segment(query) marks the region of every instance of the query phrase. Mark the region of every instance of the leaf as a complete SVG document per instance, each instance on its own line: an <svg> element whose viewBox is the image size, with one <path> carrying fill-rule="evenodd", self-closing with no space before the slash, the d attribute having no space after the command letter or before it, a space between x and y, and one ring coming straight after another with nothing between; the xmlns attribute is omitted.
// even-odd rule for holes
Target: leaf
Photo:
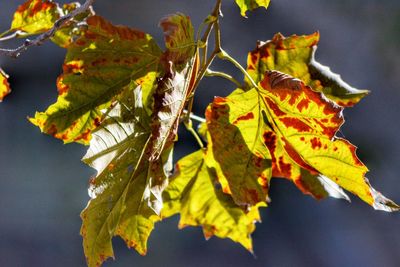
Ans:
<svg viewBox="0 0 400 267"><path fill-rule="evenodd" d="M204 234L207 239L214 235L221 238L229 238L236 242L238 242L252 252L252 244L250 235L255 229L254 223L261 220L256 206L251 211L247 213L232 200L231 196L224 194L218 185L218 181L214 170L207 167L203 159L203 151L200 150L185 157L179 161L176 166L176 174L172 177L169 185L163 194L164 204L162 215L164 218L179 213L180 217L179 227L182 228L188 226L202 226Z"/></svg>
<svg viewBox="0 0 400 267"><path fill-rule="evenodd" d="M21 35L25 36L34 34L38 34L46 31L53 27L54 22L60 17L60 12L57 4L49 0L28 0L23 4L18 7L14 15L11 26L10 31L21 31Z"/></svg>
<svg viewBox="0 0 400 267"><path fill-rule="evenodd" d="M161 207L161 193L166 184L166 175L171 171L172 163L170 155L171 148L166 149L162 156L156 161L148 161L148 152L151 129L149 127L150 118L146 114L142 100L140 86L133 91L128 90L116 106L111 109L103 123L94 131L89 150L83 160L97 170L97 176L92 179L89 191L92 199L81 215L83 221L81 233L84 239L84 248L87 261L89 266L98 266L109 257L113 257L113 252L111 240L113 236L121 236L129 247L133 247L141 254L145 254L147 250L147 239L154 226L154 222L158 220ZM122 115L123 107L127 107L132 104L130 112L133 116L126 122Z"/></svg>
<svg viewBox="0 0 400 267"><path fill-rule="evenodd" d="M209 133L208 137L207 164L215 168L224 192L232 194L234 201L239 205L255 205L260 202L266 202L268 198L268 189L271 176L271 157L268 151L262 142L262 115L257 102L257 94L250 95L241 93L242 91L239 89L226 98L216 97L213 103L208 107L206 112L207 128Z"/></svg>
<svg viewBox="0 0 400 267"><path fill-rule="evenodd" d="M213 104L208 107L206 114L209 135L208 151L206 159L208 163L215 168L224 192L231 194L237 204L248 204L253 205L261 201L266 201L269 182L271 177L271 171L273 177L282 177L292 180L303 193L308 194L317 199L321 199L329 196L345 198L346 196L341 189L330 186L325 188L316 172L311 173L307 170L303 169L293 161L279 143L275 133L270 127L264 111L259 104L262 99L256 90L245 92L238 88L229 96L225 98L215 98ZM212 157L208 153L213 153Z"/></svg>
<svg viewBox="0 0 400 267"><path fill-rule="evenodd" d="M98 174L91 182L90 194L92 199L82 214L83 223L81 233L84 238L84 248L89 266L98 266L106 259L113 256L113 252L111 240L113 236L117 235L123 238L129 247L134 247L142 256L147 250L147 240L154 226L154 222L158 220L162 205L162 193L167 184L167 178L172 168L172 147L175 140L179 118L184 106L189 87L188 86L196 55L193 54L177 65L173 60L177 58L169 58L170 53L168 49L160 58L163 67L169 67L162 69L163 77L148 83L135 81L135 83L124 87L124 91L115 98L112 106L104 112L104 119L98 128L93 132L93 136L88 153L84 158L85 162L96 169ZM151 117L148 109L152 109Z"/></svg>
<svg viewBox="0 0 400 267"><path fill-rule="evenodd" d="M60 7L59 4L51 1L43 0L29 0L18 7L17 11L15 12L11 27L8 32L14 32L19 31L17 36L19 38L43 33L51 29L58 19L70 13L81 5L79 2L74 2L65 4ZM55 32L51 39L54 43L64 48L65 48L73 42L73 39L82 34L82 30L76 26L77 22L83 22L90 16L94 15L93 9L89 9L88 11L78 15L71 20L67 22Z"/></svg>
<svg viewBox="0 0 400 267"><path fill-rule="evenodd" d="M11 93L11 89L9 83L7 79L8 79L8 75L0 68L0 102L2 102L6 96L10 93Z"/></svg>
<svg viewBox="0 0 400 267"><path fill-rule="evenodd" d="M177 64L186 63L187 60L195 54L196 46L194 35L194 30L193 26L189 17L181 13L177 13L163 18L160 22L160 26L163 30L165 39L165 42L167 50L166 57Z"/></svg>
<svg viewBox="0 0 400 267"><path fill-rule="evenodd" d="M247 17L246 14L246 12L250 10L251 11L255 9L260 7L264 7L266 9L268 8L270 1L271 0L235 0L236 4L239 6L241 13L241 14L243 17Z"/></svg>
<svg viewBox="0 0 400 267"><path fill-rule="evenodd" d="M179 13L163 19L160 24L164 32L167 49L163 56L164 57L165 73L163 77L159 80L157 88L154 95L154 110L152 118L152 138L150 142L151 150L150 160L156 160L161 154L165 147L174 142L176 137L179 120L186 102L186 98L190 94L193 84L192 77L195 76L198 69L198 58L194 44L194 34L189 17Z"/></svg>
<svg viewBox="0 0 400 267"><path fill-rule="evenodd" d="M68 48L69 45L73 43L75 39L83 35L84 31L84 26L79 26L77 24L79 21L81 25L83 25L87 18L95 15L93 9L89 8L87 11L76 16L56 31L54 35L51 39L54 43L63 48ZM59 8L61 15L59 16L64 16L70 13L76 9L81 6L79 2L68 3L63 5L62 8Z"/></svg>
<svg viewBox="0 0 400 267"><path fill-rule="evenodd" d="M40 127L41 131L52 135L62 140L66 143L73 142L88 144L91 137L91 131L99 125L103 116L101 110L106 109L110 106L112 100L122 89L130 84L149 85L150 89L143 93L143 97L148 98L151 94L151 89L157 75L161 52L151 36L140 31L123 26L115 26L98 16L93 16L87 19L88 28L84 35L69 46L63 69L64 73L58 78L57 84L59 95L56 103L52 105L44 112L37 112L34 118L30 119L32 123Z"/></svg>
<svg viewBox="0 0 400 267"><path fill-rule="evenodd" d="M328 67L322 65L315 60L315 54L319 40L319 32L313 34L300 36L294 35L289 37L285 37L279 33L274 36L272 40L265 42L259 42L256 49L249 53L247 62L248 62L247 71L256 83L261 82L264 78L264 74L269 70L276 70L290 75L301 80L307 85L317 91L322 92L330 99L342 106L347 107L353 106L370 92L367 90L359 90L352 87L343 81L340 76L330 71Z"/></svg>
<svg viewBox="0 0 400 267"><path fill-rule="evenodd" d="M343 123L342 108L325 98L323 94L314 91L299 80L276 71L265 73L264 79L259 84L258 91L262 97L268 120L277 137L279 143L290 157L296 164L309 171L319 173L329 178L340 186L356 195L375 208L393 211L399 208L398 206L375 191L364 176L368 170L355 154L356 147L346 140L334 135Z"/></svg>

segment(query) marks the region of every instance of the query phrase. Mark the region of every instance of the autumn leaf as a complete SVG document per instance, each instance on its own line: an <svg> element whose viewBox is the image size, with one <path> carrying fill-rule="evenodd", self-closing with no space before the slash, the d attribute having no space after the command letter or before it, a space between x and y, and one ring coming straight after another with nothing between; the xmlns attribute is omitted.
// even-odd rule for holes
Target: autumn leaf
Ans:
<svg viewBox="0 0 400 267"><path fill-rule="evenodd" d="M293 35L289 37L285 37L279 33L274 36L272 40L264 42L259 42L256 49L249 53L247 63L247 71L255 82L259 82L263 80L265 72L269 70L276 70L290 75L301 80L307 85L317 91L322 92L330 99L334 101L338 104L345 107L353 106L370 92L367 90L359 90L352 87L341 79L340 76L334 73L327 67L322 65L315 60L315 54L319 40L319 32L313 34L300 36Z"/></svg>
<svg viewBox="0 0 400 267"><path fill-rule="evenodd" d="M48 30L53 27L54 22L60 17L60 12L57 4L49 0L28 0L23 4L18 7L14 15L11 26L10 31L21 31L20 35L27 36L27 35L38 34Z"/></svg>
<svg viewBox="0 0 400 267"><path fill-rule="evenodd" d="M208 167L203 159L204 155L203 151L199 150L183 158L177 162L175 175L171 178L170 183L163 195L164 203L164 207L162 213L163 218L169 217L175 214L180 214L179 228L190 226L202 226L204 234L207 239L214 235L221 238L229 238L239 243L252 252L251 234L255 229L255 222L260 220L257 206L247 213L240 207L236 205L231 196L223 193L219 185L214 169Z"/></svg>
<svg viewBox="0 0 400 267"><path fill-rule="evenodd" d="M41 34L51 29L58 19L70 13L81 5L79 2L73 2L61 5L55 2L46 0L29 0L19 6L14 14L12 24L8 32L18 32L17 37L21 38L32 35ZM78 22L83 22L90 16L94 15L93 9L89 9L89 10L80 14L67 22L55 32L51 39L54 43L64 48L73 42L73 39L82 34L82 30L75 24Z"/></svg>
<svg viewBox="0 0 400 267"><path fill-rule="evenodd" d="M196 51L194 36L194 31L188 16L179 13L165 18L161 21L160 25L164 32L165 39L167 50L163 56L163 61L165 72L163 77L159 80L157 88L154 95L154 109L152 119L152 138L150 142L152 149L150 160L155 160L160 156L165 147L174 142L176 137L181 114L186 103L186 100L192 89L193 83L192 77L195 76L198 69L198 57Z"/></svg>
<svg viewBox="0 0 400 267"><path fill-rule="evenodd" d="M171 54L172 47L167 46L168 50L159 57L162 76L151 83L137 82L124 87L122 92L113 101L112 105L104 111L100 110L103 114L103 119L100 125L94 131L89 150L84 158L85 162L97 170L97 176L91 180L90 192L91 198L87 208L82 212L83 225L80 232L84 238L84 247L87 260L89 266L98 266L106 259L114 256L111 240L113 236L119 236L123 238L128 246L136 249L143 256L147 250L147 240L154 226L154 222L158 221L162 205L162 193L167 184L167 178L172 169L172 149L176 136L179 119L186 101L194 62L196 58L195 49L184 58L180 50L174 51L179 53L179 58ZM175 25L163 26L167 41L178 37L180 28L169 29ZM180 18L190 20L182 14L176 14L164 19L173 21ZM128 42L126 46L132 44Z"/></svg>
<svg viewBox="0 0 400 267"><path fill-rule="evenodd" d="M32 123L40 127L41 131L52 135L62 140L66 143L73 142L88 144L91 137L91 131L98 126L103 118L102 110L109 107L113 98L131 83L138 85L147 84L152 88L158 73L158 68L161 52L151 36L140 31L123 26L115 26L98 16L93 16L87 19L88 29L84 34L68 47L67 55L63 67L63 74L58 78L57 83L59 95L56 103L52 105L44 112L37 112L34 118L30 119ZM146 90L142 95L146 99L152 95L152 90Z"/></svg>
<svg viewBox="0 0 400 267"><path fill-rule="evenodd" d="M312 173L319 173L329 178L340 186L356 195L375 208L390 211L397 210L398 206L374 190L364 176L368 170L355 154L356 147L346 140L335 136L343 122L342 109L333 102L326 99L322 93L314 91L299 80L276 71L266 73L258 88L254 88L249 91L257 90L262 97L262 102L268 121L276 135L277 142L281 145L287 154L296 164Z"/></svg>
<svg viewBox="0 0 400 267"><path fill-rule="evenodd" d="M11 92L11 89L8 80L8 76L0 67L0 102L2 102L7 95Z"/></svg>
<svg viewBox="0 0 400 267"><path fill-rule="evenodd" d="M111 240L113 236L119 236L123 238L128 246L134 248L141 254L145 254L147 250L147 240L154 226L154 222L158 220L160 211L162 205L161 196L162 189L166 186L166 177L172 169L171 149L169 147L158 160L150 162L148 158L148 148L151 132L149 125L150 117L146 115L142 101L141 89L139 85L134 91L129 90L119 99L118 104L109 111L106 118L100 126L94 131L89 150L82 160L97 170L97 176L91 180L89 191L92 199L81 215L83 221L81 233L84 239L84 248L88 266L98 266L109 257L114 257ZM126 121L122 115L123 108L132 104L130 112L133 116Z"/></svg>
<svg viewBox="0 0 400 267"><path fill-rule="evenodd" d="M318 199L330 196L342 198L348 198L341 188L325 181L318 173L312 174L295 163L279 143L275 133L270 127L265 112L259 104L262 100L256 90L245 92L241 89L237 89L226 98L217 97L208 108L206 113L208 140L208 147L206 161L215 168L224 192L231 194L236 203L241 205L248 204L253 205L267 200L267 190L271 176L291 179L301 191Z"/></svg>
<svg viewBox="0 0 400 267"><path fill-rule="evenodd" d="M219 180L225 193L231 193L235 202L239 205L255 205L260 202L266 202L268 198L268 189L271 176L271 156L262 141L263 125L262 121L263 119L258 105L254 105L257 101L257 95L248 96L242 93L240 88L226 98L216 97L213 103L207 108L206 115L208 134L207 164L215 168Z"/></svg>
<svg viewBox="0 0 400 267"><path fill-rule="evenodd" d="M247 11L251 11L257 8L261 7L268 8L270 1L271 0L235 0L236 4L239 6L241 14L244 17L246 17L246 13Z"/></svg>

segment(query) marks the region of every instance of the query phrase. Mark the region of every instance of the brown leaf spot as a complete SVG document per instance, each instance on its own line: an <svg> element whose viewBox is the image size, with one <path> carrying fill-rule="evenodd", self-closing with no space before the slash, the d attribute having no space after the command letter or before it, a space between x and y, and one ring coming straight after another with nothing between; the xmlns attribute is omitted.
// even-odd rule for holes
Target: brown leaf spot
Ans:
<svg viewBox="0 0 400 267"><path fill-rule="evenodd" d="M314 148L314 150L322 147L322 146L321 142L319 138L313 137L315 138L313 138L310 140L312 148L313 150Z"/></svg>
<svg viewBox="0 0 400 267"><path fill-rule="evenodd" d="M285 144L284 147L285 150L292 160L296 163L301 167L309 171L310 171L311 174L318 174L318 171L312 167L307 164L301 157L298 153L289 143L284 140L283 140Z"/></svg>
<svg viewBox="0 0 400 267"><path fill-rule="evenodd" d="M254 115L253 112L250 112L245 115L239 117L232 123L236 125L239 121L244 121L254 119Z"/></svg>
<svg viewBox="0 0 400 267"><path fill-rule="evenodd" d="M261 201L258 195L258 194L257 190L253 189L248 189L247 188L246 193L248 197L247 199L249 199L248 203L257 203Z"/></svg>
<svg viewBox="0 0 400 267"><path fill-rule="evenodd" d="M279 120L284 123L287 128L291 127L299 131L300 132L311 132L312 130L312 128L302 121L298 119L294 118L284 117L286 118L280 118Z"/></svg>
<svg viewBox="0 0 400 267"><path fill-rule="evenodd" d="M62 75L57 78L57 86L58 94L61 95L62 95L68 92L69 88L69 86L63 83L64 77L63 75Z"/></svg>
<svg viewBox="0 0 400 267"><path fill-rule="evenodd" d="M279 166L278 164L280 171L281 175L284 177L291 177L291 164L289 163L285 163L282 155L280 158L279 156Z"/></svg>
<svg viewBox="0 0 400 267"><path fill-rule="evenodd" d="M303 99L297 104L297 108L301 113L303 109L307 109L309 105L309 100L305 99Z"/></svg>
<svg viewBox="0 0 400 267"><path fill-rule="evenodd" d="M286 115L286 113L280 110L280 109L277 104L270 99L271 98L265 97L265 99L267 103L269 108L273 111L276 116L282 116Z"/></svg>

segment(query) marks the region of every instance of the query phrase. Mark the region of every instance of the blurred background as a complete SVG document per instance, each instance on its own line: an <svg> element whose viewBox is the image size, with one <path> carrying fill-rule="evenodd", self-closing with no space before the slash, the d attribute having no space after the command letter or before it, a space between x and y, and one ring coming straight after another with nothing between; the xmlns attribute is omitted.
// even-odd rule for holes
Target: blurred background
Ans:
<svg viewBox="0 0 400 267"><path fill-rule="evenodd" d="M80 161L87 148L75 144L65 145L49 136L40 134L39 130L27 121L27 116L33 116L35 111L42 111L57 99L55 80L60 73L65 51L49 43L39 47L33 47L18 59L0 58L0 64L11 77L10 81L13 91L0 106L0 266L86 266L79 232L81 223L79 214L88 201L87 188L89 178L95 172ZM354 108L345 110L346 123L341 133L359 147L358 154L370 169L368 176L376 189L400 204L400 141L398 137L400 130L400 0L338 0L334 1L314 0L273 0L267 12L262 9L248 14L248 20L240 17L238 7L230 0L223 2L224 17L222 23L223 47L245 65L247 51L254 49L257 40L268 40L278 31L285 35L310 33L320 30L321 38L316 57L321 63L329 66L346 81L357 88L369 89L373 92ZM262 210L262 221L253 236L255 257L231 241L214 238L205 242L200 228L177 229L178 216L157 224L150 238L148 255L143 257L128 249L118 237L114 239L116 261L109 260L103 266L364 266L400 266L400 215L375 211L356 197L352 197L352 204L339 200L329 199L318 202L297 190L293 184L285 180L273 180L270 195L272 202L269 208ZM214 0L152 0L140 1L118 0L96 0L95 7L96 12L117 24L129 25L150 33L162 44L162 32L157 26L158 20L165 15L179 11L189 15L197 27L214 6ZM200 115L215 95L224 96L234 89L230 83L216 78L207 78L199 87L194 110ZM22 0L0 0L0 32L8 29L13 13ZM196 149L196 144L191 136L182 130L175 156L178 158ZM230 71L240 80L242 75L228 64L218 62L212 69Z"/></svg>

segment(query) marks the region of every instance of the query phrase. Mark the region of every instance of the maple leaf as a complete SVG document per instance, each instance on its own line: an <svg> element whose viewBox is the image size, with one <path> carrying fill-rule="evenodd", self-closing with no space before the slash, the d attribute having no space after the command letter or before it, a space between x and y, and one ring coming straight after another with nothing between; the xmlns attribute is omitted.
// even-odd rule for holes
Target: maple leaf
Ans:
<svg viewBox="0 0 400 267"><path fill-rule="evenodd" d="M248 250L252 251L251 233L255 230L255 222L261 220L258 211L258 207L254 207L247 213L233 201L232 197L222 192L214 169L207 166L204 160L204 151L200 150L189 155L178 161L175 173L171 180L169 185L163 194L164 206L162 213L163 218L169 217L175 214L180 214L179 228L190 226L202 226L204 234L207 239L214 235L221 238L229 238L236 242L238 242Z"/></svg>
<svg viewBox="0 0 400 267"><path fill-rule="evenodd" d="M356 147L346 140L335 136L343 121L342 112L343 108L324 97L322 93L314 91L299 80L276 71L265 72L264 78L259 84L258 88L253 88L243 94L259 94L262 101L254 97L254 105L260 105L260 109L264 112L269 128L263 135L267 146L272 155L277 147L286 153L291 162L284 162L287 166L285 177L291 175L293 163L314 174L320 174L327 177L340 186L356 195L375 208L390 211L398 210L398 206L371 187L365 175L368 170L355 154Z"/></svg>
<svg viewBox="0 0 400 267"><path fill-rule="evenodd" d="M334 73L327 67L322 65L315 60L315 54L319 40L319 32L313 34L300 36L293 35L287 38L278 33L274 36L272 40L264 42L259 42L256 49L249 53L247 63L247 71L256 83L262 80L267 70L276 70L290 75L301 80L307 85L317 91L322 92L330 99L334 101L338 104L345 107L353 106L370 92L367 90L359 90L350 86L341 79L340 76Z"/></svg>
<svg viewBox="0 0 400 267"><path fill-rule="evenodd" d="M107 117L103 122L93 133L93 137L88 152L82 160L97 170L97 176L91 180L89 191L92 198L81 215L83 222L81 230L86 258L89 266L98 266L109 257L114 257L111 240L113 236L121 236L129 247L133 247L141 254L145 254L147 250L147 240L154 226L154 222L158 220L161 207L161 193L166 184L166 178L172 168L171 148L166 149L162 157L155 161L148 161L148 145L151 137L150 118L144 109L142 101L142 88L139 86L133 90L127 90L120 98L117 105L107 112ZM129 108L130 116L127 121L123 115L124 109Z"/></svg>
<svg viewBox="0 0 400 267"><path fill-rule="evenodd" d="M9 83L7 79L8 79L8 75L0 68L0 102L2 102L5 97L11 92L11 89Z"/></svg>
<svg viewBox="0 0 400 267"><path fill-rule="evenodd" d="M97 170L97 176L91 180L91 199L87 207L82 213L83 223L81 233L84 238L84 247L87 260L89 266L97 266L109 257L114 257L111 241L112 237L116 235L121 236L129 247L133 247L141 254L145 254L147 250L147 240L154 226L154 222L158 220L162 204L162 192L167 184L167 177L172 168L172 150L175 139L180 116L188 93L193 64L196 58L195 49L187 53L184 60L182 51L178 50L171 53L172 46L167 46L167 51L160 56L162 78L154 79L152 83L135 83L125 87L122 93L118 95L109 109L104 112L104 119L98 128L94 131L89 150L83 160ZM186 20L186 24L190 23L189 17L180 14L176 14L164 19L162 23L167 40L177 38L182 29L177 28L171 29L175 24L165 25L166 22ZM176 57L176 51L180 56Z"/></svg>
<svg viewBox="0 0 400 267"><path fill-rule="evenodd" d="M123 26L115 26L98 16L92 16L87 19L88 28L81 37L69 46L63 68L64 73L57 80L59 95L56 103L52 105L44 112L37 112L34 118L30 119L32 123L40 127L41 131L52 135L62 140L66 143L73 142L88 144L90 140L91 131L99 125L103 116L101 110L109 108L113 98L131 83L138 84L148 83L152 84L158 74L158 68L161 52L151 36L140 31ZM146 99L151 96L152 92L142 95Z"/></svg>
<svg viewBox="0 0 400 267"><path fill-rule="evenodd" d="M250 10L251 11L255 9L260 7L264 7L266 9L268 8L270 1L271 0L235 0L236 4L239 6L241 14L244 17L246 17L246 12Z"/></svg>
<svg viewBox="0 0 400 267"><path fill-rule="evenodd" d="M274 132L270 127L263 110L259 103L263 101L256 90L245 92L241 89L237 89L226 98L216 97L206 112L208 140L208 151L206 159L216 170L224 192L232 195L236 203L241 205L248 204L252 205L267 200L267 190L271 176L287 178L293 181L303 193L309 194L318 199L330 196L349 199L339 187L325 179L321 175L313 174L297 165L288 155L284 148L280 146Z"/></svg>

